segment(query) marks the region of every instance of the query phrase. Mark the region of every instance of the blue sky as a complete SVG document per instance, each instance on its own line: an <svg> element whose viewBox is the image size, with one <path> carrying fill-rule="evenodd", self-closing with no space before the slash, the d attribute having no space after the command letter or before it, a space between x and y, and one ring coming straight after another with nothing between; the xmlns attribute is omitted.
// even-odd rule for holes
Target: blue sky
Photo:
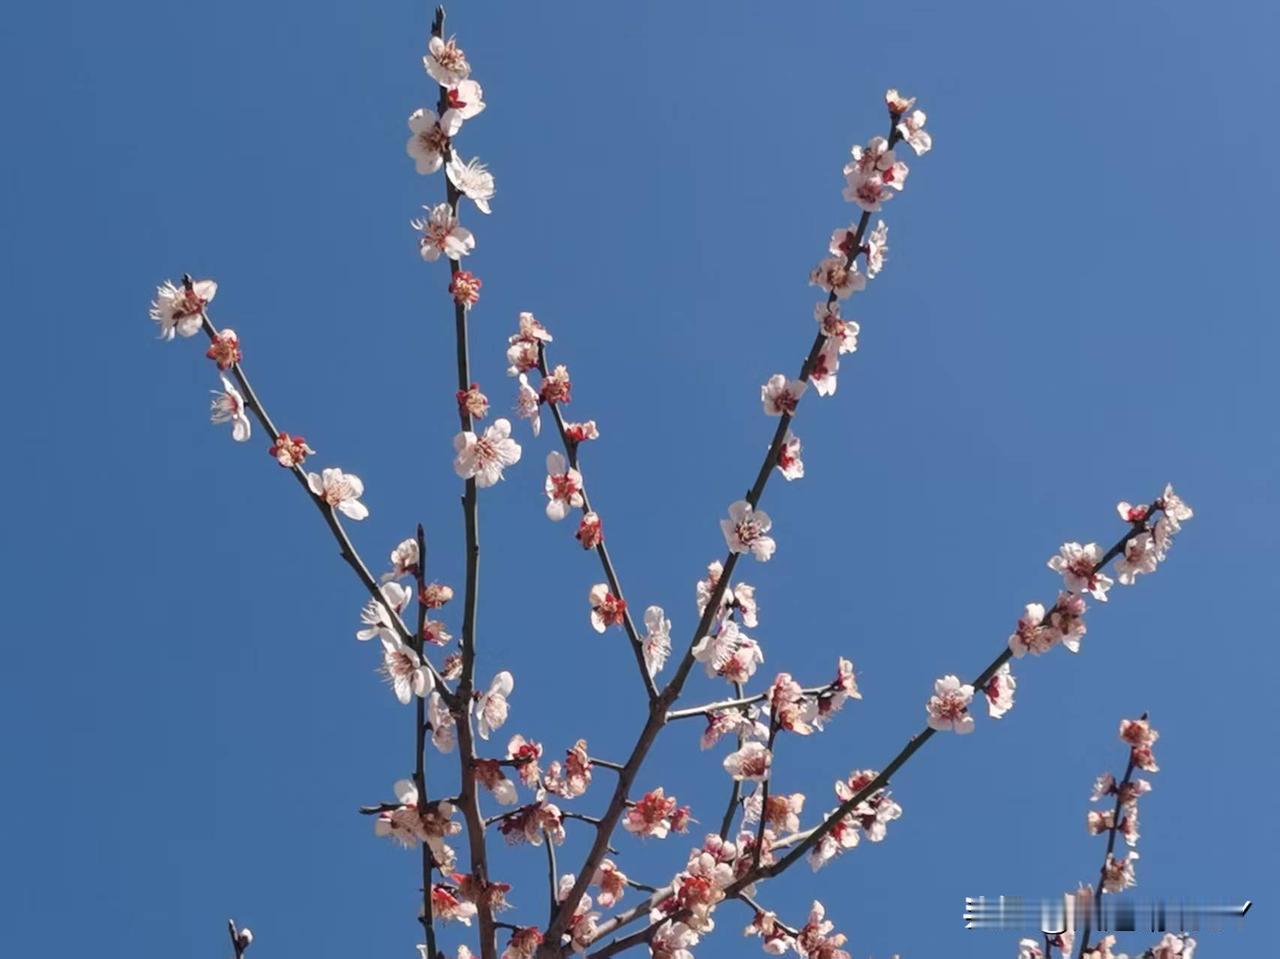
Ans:
<svg viewBox="0 0 1280 959"><path fill-rule="evenodd" d="M765 670L825 679L838 653L856 662L865 696L824 736L780 757L779 783L822 808L838 775L883 764L919 726L934 676L976 673L996 653L1025 602L1052 598L1057 582L1043 564L1063 540L1116 539L1115 500L1152 498L1170 479L1198 511L1165 568L1094 612L1082 653L1021 662L1018 706L965 740L938 736L893 783L905 813L882 845L859 849L818 876L793 871L760 897L794 923L819 892L858 956L1013 955L1017 935L963 931L964 895L1053 895L1095 875L1102 849L1082 828L1093 776L1123 763L1117 720L1150 710L1163 769L1143 810L1139 893L1258 903L1243 931L1203 937L1204 956L1257 953L1268 931L1275 858L1274 634L1265 597L1277 595L1274 270L1276 10L1261 4L893 4L456 4L449 16L491 104L461 137L497 174L493 216L469 215L484 296L474 315L473 370L499 409L514 401L501 354L519 309L536 312L574 376L573 416L601 423L584 469L632 604L662 604L688 642L695 580L723 548L716 520L750 482L770 433L757 388L773 371L794 374L813 334L807 272L853 209L839 198L849 145L881 131L885 86L919 95L937 144L886 211L892 248L888 269L853 305L863 336L833 398L805 405L798 423L810 475L766 492L780 547L773 563L745 568L760 597ZM454 384L444 264L422 264L407 221L444 189L404 157L405 116L435 99L420 64L430 14L423 4L83 3L25 5L0 31L9 147L1 157L8 355L5 560L11 649L0 679L5 942L14 955L223 955L228 914L256 929L259 956L415 955L415 857L374 839L355 807L382 799L411 766L410 719L374 676L375 652L352 639L363 598L314 511L254 441L241 447L206 421L213 372L197 342L158 343L145 311L154 284L187 271L221 281L214 319L242 333L249 373L276 419L366 482L371 517L351 531L372 564L423 521L435 576L461 586L459 485L449 466ZM585 734L594 754L622 759L638 724L639 693L621 637L589 630L585 597L599 570L542 511L542 442L520 431L526 460L483 498L482 674L516 673L510 732L525 732L557 753ZM668 732L638 782L674 791L706 824L719 815L726 779L690 725ZM542 852L498 849L493 873L512 880L522 922L543 916ZM682 863L687 845L617 839L630 874L660 884ZM746 911L730 904L700 958L741 955ZM564 868L588 840L572 823ZM604 802L605 771L579 809ZM722 692L699 676L690 702Z"/></svg>

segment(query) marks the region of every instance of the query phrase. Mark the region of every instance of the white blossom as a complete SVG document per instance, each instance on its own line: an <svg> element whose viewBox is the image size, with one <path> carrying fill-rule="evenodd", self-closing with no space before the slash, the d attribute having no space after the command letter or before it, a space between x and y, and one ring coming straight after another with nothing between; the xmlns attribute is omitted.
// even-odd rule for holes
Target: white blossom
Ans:
<svg viewBox="0 0 1280 959"><path fill-rule="evenodd" d="M223 375L221 379L223 386L222 391L213 391L210 420L215 424L231 422L233 439L238 442L248 441L251 433L251 423L246 413L243 397L230 381Z"/></svg>
<svg viewBox="0 0 1280 959"><path fill-rule="evenodd" d="M464 479L474 478L478 488L490 487L503 478L503 470L519 461L522 448L510 437L511 425L507 419L500 418L487 428L481 437L470 431L462 431L455 437L454 447L457 454L454 461L455 472Z"/></svg>
<svg viewBox="0 0 1280 959"><path fill-rule="evenodd" d="M369 511L359 500L364 491L363 483L357 475L345 473L338 468L324 468L321 474L311 473L307 474L309 488L313 494L334 509L353 520L361 520L369 516Z"/></svg>
<svg viewBox="0 0 1280 959"><path fill-rule="evenodd" d="M480 211L486 214L491 212L489 202L495 194L495 182L493 176L477 157L468 162L462 160L455 150L446 167L446 173L450 181L461 193L473 201Z"/></svg>
<svg viewBox="0 0 1280 959"><path fill-rule="evenodd" d="M495 675L488 690L477 698L475 704L475 711L478 717L477 732L481 739L488 740L492 732L502 726L508 717L509 707L507 699L514 687L514 680L511 673L504 670Z"/></svg>

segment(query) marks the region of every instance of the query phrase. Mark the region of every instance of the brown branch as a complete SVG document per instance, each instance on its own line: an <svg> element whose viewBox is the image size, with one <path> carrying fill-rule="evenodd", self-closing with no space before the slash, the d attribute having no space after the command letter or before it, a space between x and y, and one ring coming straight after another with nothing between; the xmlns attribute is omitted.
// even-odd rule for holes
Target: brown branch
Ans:
<svg viewBox="0 0 1280 959"><path fill-rule="evenodd" d="M651 702L658 697L658 691L644 658L643 646L628 603L623 610L623 625L637 663L648 696ZM566 430L565 421L557 403L547 400L546 404L551 410L570 467L582 473L578 454L579 444L571 439ZM611 592L617 598L625 601L619 579L603 535L594 550L599 558ZM538 341L538 369L544 379L548 376L548 366L545 343ZM583 515L592 511L584 479L580 493L582 500L581 511Z"/></svg>
<svg viewBox="0 0 1280 959"><path fill-rule="evenodd" d="M735 778L731 778L730 793L725 812L722 818L719 833L721 839L727 839L730 831L738 808L741 802L741 781ZM743 684L735 682L734 687L735 695L741 700L743 692ZM736 737L739 750L743 746L744 738L740 730ZM668 713L667 720L669 721L673 718L673 714Z"/></svg>
<svg viewBox="0 0 1280 959"><path fill-rule="evenodd" d="M489 882L484 820L479 807L475 768L476 751L471 722L471 702L474 689L479 573L479 550L477 487L473 476L465 481L462 502L466 542L466 575L460 645L462 662L456 702L450 706L457 730L460 777L459 804L467 830L471 873L483 888ZM458 390L466 391L470 385L469 345L466 304L454 300L454 312ZM477 906L481 959L497 959L496 934L492 907L486 897L480 897ZM457 213L460 193L445 174L446 200L453 214ZM442 39L445 17L444 6L436 7L431 35ZM473 432L472 415L464 404L458 403L461 430ZM442 116L449 108L448 89L439 85L438 113ZM457 259L449 258L451 278L460 271ZM447 162L454 154L450 143L443 150Z"/></svg>
<svg viewBox="0 0 1280 959"><path fill-rule="evenodd" d="M908 741L906 745L873 780L824 818L823 822L811 829L782 838L773 844L772 850L788 848L790 852L772 864L755 866L724 890L726 899L739 898L742 892L755 882L775 877L791 866L860 804L888 785L894 775L937 731L927 726ZM600 937L647 915L650 907L673 893L673 887L668 886L651 896L649 900L598 925ZM634 934L614 941L589 955L587 959L601 959L647 940L661 923L655 923ZM1093 568L1093 572L1099 572L1122 553L1129 540L1147 530L1147 519L1133 524L1129 530L1107 551ZM976 690L981 690L1002 665L1013 656L1007 643L999 655L972 683ZM1147 508L1146 517L1152 517L1159 507L1158 501ZM667 917L674 921L682 918L683 912Z"/></svg>
<svg viewBox="0 0 1280 959"><path fill-rule="evenodd" d="M589 879L604 857L608 839L622 813L627 792L658 734L667 721L666 711L677 700L694 663L694 648L701 637L706 634L719 609L740 554L730 551L725 560L720 578L713 590L681 661L672 678L651 703L650 713L625 768L619 775L619 781L608 809L602 817L602 826L572 889L563 901L548 929L540 950L544 958L560 951L560 940L581 898L585 894ZM754 508L758 503L777 462L792 416L784 412L752 486L745 499ZM826 338L820 329L801 367L799 379L806 383ZM864 211L846 257L846 267L862 252L862 243L871 214ZM900 137L896 129L898 118L892 115L888 142L891 147ZM828 303L835 302L834 292L829 295Z"/></svg>
<svg viewBox="0 0 1280 959"><path fill-rule="evenodd" d="M434 923L432 895L432 872L436 865L433 850L425 840L421 845L422 895L423 899L421 920L424 930L427 959L435 959L438 955ZM425 712L425 697L417 696L415 704L415 769L414 780L418 795L417 807L420 819L426 815L428 808L427 787L425 769L427 722ZM424 598L425 586L426 547L423 526L419 523L416 529L418 560L415 578L418 616L415 648L421 657L425 659L425 629L429 610Z"/></svg>

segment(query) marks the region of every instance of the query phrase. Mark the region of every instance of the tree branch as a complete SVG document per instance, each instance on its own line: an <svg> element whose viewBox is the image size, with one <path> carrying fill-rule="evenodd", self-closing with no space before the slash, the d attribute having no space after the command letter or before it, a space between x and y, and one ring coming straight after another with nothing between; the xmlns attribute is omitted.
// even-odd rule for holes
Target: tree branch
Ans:
<svg viewBox="0 0 1280 959"><path fill-rule="evenodd" d="M666 722L666 711L678 698L694 662L694 648L701 637L706 634L719 608L740 554L729 551L720 578L713 590L681 661L672 678L651 703L650 713L625 768L619 775L619 781L608 809L602 817L602 826L572 889L563 901L548 929L540 951L544 958L560 951L560 940L581 898L585 894L589 878L604 857L608 838L620 818L627 792L654 741ZM746 500L753 508L757 505L777 462L792 416L784 412ZM799 379L806 383L825 341L825 336L820 329L801 367ZM862 251L862 243L870 215L863 212L845 260L848 266ZM892 115L888 140L890 147L900 138L896 130L897 117ZM827 303L835 302L836 296L832 292Z"/></svg>
<svg viewBox="0 0 1280 959"><path fill-rule="evenodd" d="M782 838L772 845L773 851L789 848L788 854L771 864L755 866L723 891L726 899L738 898L743 891L758 881L775 877L790 867L859 805L887 786L894 775L937 732L927 725L923 730L910 738L905 746L874 779L825 817L818 826ZM598 925L598 934L602 937L647 915L650 907L671 895L674 887L668 886L651 896L649 900ZM601 959L647 940L661 923L654 923L639 932L617 940L589 955L587 959ZM1093 567L1093 573L1099 572L1123 552L1129 540L1146 531L1146 521L1132 524L1127 532L1103 556ZM980 691L995 673L1013 656L1007 644L998 656L971 684ZM1147 508L1146 517L1152 517L1159 507L1158 501ZM673 921L683 918L683 912L668 917Z"/></svg>
<svg viewBox="0 0 1280 959"><path fill-rule="evenodd" d="M463 615L460 639L461 669L456 703L451 706L457 729L460 776L459 805L467 828L471 873L484 889L488 883L487 852L484 821L479 806L475 774L475 745L471 724L471 702L474 686L479 575L479 555L478 510L476 481L473 477L465 480L462 502L466 543L466 574ZM454 311L458 391L466 391L470 385L468 314L466 304L454 300ZM481 959L497 959L496 934L492 908L486 897L480 896L477 905ZM445 179L446 201L456 216L460 193L446 174ZM445 11L440 5L436 10L431 32L434 37L443 38ZM473 432L472 417L465 404L458 403L461 430ZM438 112L442 117L449 108L448 90L442 84L438 89ZM457 259L449 258L451 278L460 271ZM446 162L453 156L452 142L443 148Z"/></svg>
<svg viewBox="0 0 1280 959"><path fill-rule="evenodd" d="M646 692L651 702L657 698L658 691L644 658L643 642L638 633L628 603L623 610L623 625L633 651ZM566 430L564 418L557 403L547 400L546 404L550 409L570 466L582 473L578 452L579 444L571 439ZM625 601L620 582L603 535L595 548L611 592L616 597ZM538 341L538 369L544 379L548 376L548 366L545 342ZM581 512L585 514L592 511L584 477Z"/></svg>
<svg viewBox="0 0 1280 959"><path fill-rule="evenodd" d="M1136 769L1136 758L1131 748L1126 770L1122 782L1118 785L1106 849L1097 884L1091 901L1089 910L1086 914L1083 931L1079 939L1077 950L1077 959L1083 959L1088 939L1092 932L1092 923L1095 910L1100 909L1107 866L1113 855L1118 832L1124 795ZM1149 714L1143 712L1141 719L1146 720Z"/></svg>
<svg viewBox="0 0 1280 959"><path fill-rule="evenodd" d="M398 612L389 605L382 593L379 585L358 553L331 506L311 491L305 470L295 464L288 469L320 512L340 547L340 554L357 576L373 600L382 607L400 639L408 645L413 645L414 638ZM241 363L235 362L229 369L243 396L246 405L272 439L276 439L280 433L251 385ZM454 700L454 694L434 666L424 657L423 661L430 672L443 699L451 705ZM220 333L204 310L200 313L204 333L212 343Z"/></svg>

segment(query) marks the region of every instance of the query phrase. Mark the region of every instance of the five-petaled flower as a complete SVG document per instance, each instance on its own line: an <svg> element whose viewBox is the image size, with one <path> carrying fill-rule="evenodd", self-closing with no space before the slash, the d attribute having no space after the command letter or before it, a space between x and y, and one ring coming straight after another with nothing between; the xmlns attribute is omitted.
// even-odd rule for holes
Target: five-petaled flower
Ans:
<svg viewBox="0 0 1280 959"><path fill-rule="evenodd" d="M477 487L484 488L490 487L503 478L503 470L519 461L522 449L510 436L510 422L504 418L499 418L479 436L470 431L462 431L455 437L454 444L456 455L454 462L455 472L464 479L475 479Z"/></svg>
<svg viewBox="0 0 1280 959"><path fill-rule="evenodd" d="M847 261L843 256L824 258L810 273L810 284L818 286L838 299L845 299L854 293L863 290L866 284L866 275L859 271L856 263Z"/></svg>
<svg viewBox="0 0 1280 959"><path fill-rule="evenodd" d="M964 684L955 675L948 675L936 680L934 692L927 703L928 725L935 730L944 731L953 731L960 735L972 732L974 728L974 720L967 710L974 693L972 685Z"/></svg>
<svg viewBox="0 0 1280 959"><path fill-rule="evenodd" d="M411 133L406 145L406 152L415 162L415 169L420 174L431 174L439 170L449 152L450 139L462 127L463 117L453 110L448 110L440 117L430 109L417 109L408 119L408 126Z"/></svg>
<svg viewBox="0 0 1280 959"><path fill-rule="evenodd" d="M308 485L312 493L332 508L353 520L362 520L369 515L368 509L358 500L365 490L359 477L353 474L348 474L337 468L324 468L321 474L308 473Z"/></svg>
<svg viewBox="0 0 1280 959"><path fill-rule="evenodd" d="M769 416L779 416L783 414L794 415L800 400L807 388L807 383L799 380L789 380L782 374L774 374L761 388L761 399L764 411Z"/></svg>
<svg viewBox="0 0 1280 959"><path fill-rule="evenodd" d="M1113 581L1101 573L1099 566L1103 553L1096 543L1082 544L1068 541L1061 546L1059 554L1050 558L1047 566L1063 575L1066 589L1077 594L1088 594L1101 601L1107 601L1107 592Z"/></svg>
<svg viewBox="0 0 1280 959"><path fill-rule="evenodd" d="M722 531L729 549L735 553L750 553L759 561L768 561L775 552L776 545L774 539L767 535L771 527L771 520L766 512L754 509L746 500L739 500L729 506L729 518L721 520Z"/></svg>
<svg viewBox="0 0 1280 959"><path fill-rule="evenodd" d="M431 207L423 207L429 215L411 220L411 225L422 233L419 242L421 255L424 260L435 261L442 254L455 261L470 253L475 246L475 239L471 232L460 225L456 214L448 203L441 203Z"/></svg>

